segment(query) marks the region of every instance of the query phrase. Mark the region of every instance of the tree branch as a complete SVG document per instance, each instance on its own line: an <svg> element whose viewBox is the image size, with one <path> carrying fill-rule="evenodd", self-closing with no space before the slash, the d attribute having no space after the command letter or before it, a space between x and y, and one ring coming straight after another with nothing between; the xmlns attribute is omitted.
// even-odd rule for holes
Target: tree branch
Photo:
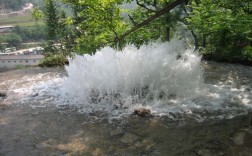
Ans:
<svg viewBox="0 0 252 156"><path fill-rule="evenodd" d="M169 4L160 10L158 11L152 16L147 19L136 25L131 29L127 31L123 34L117 38L114 39L115 44L116 43L120 41L133 32L134 32L140 28L148 24L157 18L158 18L171 10L177 6L183 4L183 3L189 1L187 0L177 0Z"/></svg>
<svg viewBox="0 0 252 156"><path fill-rule="evenodd" d="M157 0L154 0L152 4L153 7L157 10L159 10L159 8L157 4Z"/></svg>
<svg viewBox="0 0 252 156"><path fill-rule="evenodd" d="M137 24L132 17L128 14L129 19L131 20L135 27Z"/></svg>
<svg viewBox="0 0 252 156"><path fill-rule="evenodd" d="M137 5L138 5L143 8L151 12L158 12L155 10L153 10L149 8L143 4L142 4L138 2L140 1L136 0Z"/></svg>

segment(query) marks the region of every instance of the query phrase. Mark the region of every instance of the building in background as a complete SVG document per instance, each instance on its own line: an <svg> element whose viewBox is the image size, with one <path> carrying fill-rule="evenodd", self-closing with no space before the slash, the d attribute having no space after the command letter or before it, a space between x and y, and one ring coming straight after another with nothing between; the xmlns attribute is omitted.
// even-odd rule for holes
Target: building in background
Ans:
<svg viewBox="0 0 252 156"><path fill-rule="evenodd" d="M35 66L39 64L40 62L44 57L43 55L1 55L0 58L0 68L15 68L19 66Z"/></svg>

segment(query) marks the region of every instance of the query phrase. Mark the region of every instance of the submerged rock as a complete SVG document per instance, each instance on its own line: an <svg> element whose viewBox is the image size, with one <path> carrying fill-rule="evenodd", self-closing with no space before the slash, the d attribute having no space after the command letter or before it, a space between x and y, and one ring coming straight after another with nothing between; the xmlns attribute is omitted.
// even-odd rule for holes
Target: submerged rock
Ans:
<svg viewBox="0 0 252 156"><path fill-rule="evenodd" d="M0 98L6 98L7 94L5 92L1 91L0 92Z"/></svg>
<svg viewBox="0 0 252 156"><path fill-rule="evenodd" d="M141 141L137 141L134 146L144 149L146 152L151 150L155 148L155 144L152 140L148 139L145 139Z"/></svg>
<svg viewBox="0 0 252 156"><path fill-rule="evenodd" d="M40 94L36 93L32 95L32 97L36 97Z"/></svg>
<svg viewBox="0 0 252 156"><path fill-rule="evenodd" d="M226 154L224 152L213 149L200 149L194 154L191 155L202 156L223 156Z"/></svg>
<svg viewBox="0 0 252 156"><path fill-rule="evenodd" d="M35 116L39 114L39 111L35 111L37 112L34 112L31 114Z"/></svg>
<svg viewBox="0 0 252 156"><path fill-rule="evenodd" d="M233 142L237 145L242 145L244 142L245 133L246 132L243 131L239 132L235 133L235 134L233 138Z"/></svg>
<svg viewBox="0 0 252 156"><path fill-rule="evenodd" d="M249 147L251 147L252 145L252 127L247 127L249 128L241 129L237 132L234 135L233 140L234 144L239 145L243 145Z"/></svg>
<svg viewBox="0 0 252 156"><path fill-rule="evenodd" d="M123 130L119 128L118 129L112 130L110 133L111 136L122 136L123 134Z"/></svg>
<svg viewBox="0 0 252 156"><path fill-rule="evenodd" d="M131 144L135 142L140 139L138 136L130 133L128 133L124 135L123 136L120 141L125 144Z"/></svg>

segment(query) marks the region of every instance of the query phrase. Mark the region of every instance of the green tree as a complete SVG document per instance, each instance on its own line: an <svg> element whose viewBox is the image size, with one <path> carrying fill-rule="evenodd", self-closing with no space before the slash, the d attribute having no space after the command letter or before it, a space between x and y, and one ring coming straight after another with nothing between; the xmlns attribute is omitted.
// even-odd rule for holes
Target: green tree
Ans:
<svg viewBox="0 0 252 156"><path fill-rule="evenodd" d="M198 0L191 3L191 11L187 20L189 28L195 31L197 35L200 39L199 45L205 49L206 55L216 60L221 60L234 62L235 61L246 61L250 55L248 55L248 50L251 45L252 30L251 32L252 24L252 20L251 11L249 11L251 7L251 1L247 1L239 2L231 0L232 1L224 1L216 0L218 1L206 0ZM243 51L247 48L246 52Z"/></svg>
<svg viewBox="0 0 252 156"><path fill-rule="evenodd" d="M1 6L7 9L18 10L20 10L22 7L27 1L28 0L2 0L4 1L0 1L0 6Z"/></svg>
<svg viewBox="0 0 252 156"><path fill-rule="evenodd" d="M37 24L33 26L18 26L14 27L14 33L15 33L21 36L24 42L37 41L41 41L46 39L46 30L44 25L39 25Z"/></svg>
<svg viewBox="0 0 252 156"><path fill-rule="evenodd" d="M170 28L173 27L176 22L172 22L174 13L168 14L169 11L179 5L183 4L187 0L161 1L157 1L156 10L148 11L151 9L146 9L143 7L139 7L136 11L128 10L122 7L123 3L131 2L131 0L107 0L99 1L101 0L87 1L67 0L63 0L63 2L70 5L77 6L84 9L80 10L76 9L77 12L75 18L72 18L72 23L75 23L76 30L78 31L78 35L76 39L76 48L79 52L86 53L92 53L97 49L106 45L122 47L126 42L134 43L138 45L143 43L151 39L155 39L162 34L166 40L170 40ZM140 2L151 7L150 1L146 0ZM121 15L125 14L129 16L129 18L126 18ZM77 20L81 19L81 22L76 22L76 18ZM161 17L161 16L166 14L166 17ZM157 32L162 29L161 33ZM162 28L163 24L165 29ZM159 4L163 4L160 7Z"/></svg>
<svg viewBox="0 0 252 156"><path fill-rule="evenodd" d="M42 18L45 21L46 25L46 43L44 44L44 48L46 52L55 53L57 53L61 55L67 55L72 49L73 45L73 41L72 39L73 35L72 30L73 32L72 27L69 23L69 21L64 10L60 9L59 5L63 4L57 1L49 0L44 0L44 3L43 12L41 11L36 7L33 9L32 13L34 20L38 21Z"/></svg>
<svg viewBox="0 0 252 156"><path fill-rule="evenodd" d="M178 26L184 26L186 23L187 28L192 34L195 40L195 46L200 48L204 55L216 59L229 61L242 60L251 60L251 26L251 13L251 0L160 0L95 0L91 1L85 0L60 0L65 4L69 6L73 9L73 15L69 17L61 13L54 7L52 3L48 3L48 8L45 14L47 17L48 27L54 28L48 31L51 36L51 40L62 45L70 45L69 48L80 53L92 53L102 47L107 45L117 47L121 47L128 43L132 43L138 46L153 40L159 39L167 41L178 32ZM132 3L136 5L130 9L122 7L126 3ZM48 2L51 0L44 0Z"/></svg>
<svg viewBox="0 0 252 156"><path fill-rule="evenodd" d="M118 35L124 29L124 25L122 21L121 12L119 6L123 0L106 0L102 1L98 0L88 1L71 1L65 0L64 3L72 5L75 7L75 14L73 19L73 23L77 33L75 33L77 38L75 39L76 44L76 48L79 52L88 53L94 52L98 48L105 45L110 41L113 41L114 37Z"/></svg>
<svg viewBox="0 0 252 156"><path fill-rule="evenodd" d="M55 5L53 0L44 0L45 4L44 11L44 16L47 28L47 39L51 42L53 42L57 37L57 28L59 19L59 15L56 5Z"/></svg>
<svg viewBox="0 0 252 156"><path fill-rule="evenodd" d="M134 43L137 45L140 45L147 42L151 40L155 40L160 39L164 41L169 41L172 36L174 35L177 30L176 27L178 26L178 22L182 20L181 18L181 14L183 13L182 7L177 7L171 11L167 11L163 13L163 16L161 16L150 23L141 28L128 36L127 38L127 42ZM154 16L161 10L176 1L166 0L159 0L161 1L153 0L136 0L136 8L128 13L129 21L131 21L127 23L131 23L131 27L150 17ZM174 6L176 6L182 4L183 0L178 4Z"/></svg>
<svg viewBox="0 0 252 156"><path fill-rule="evenodd" d="M22 37L18 35L15 33L9 33L11 34L7 34L5 37L5 42L7 42L9 46L11 46L19 48L21 47L21 43L23 42Z"/></svg>
<svg viewBox="0 0 252 156"><path fill-rule="evenodd" d="M0 53L4 50L5 46L3 44L4 41L3 38L0 38Z"/></svg>

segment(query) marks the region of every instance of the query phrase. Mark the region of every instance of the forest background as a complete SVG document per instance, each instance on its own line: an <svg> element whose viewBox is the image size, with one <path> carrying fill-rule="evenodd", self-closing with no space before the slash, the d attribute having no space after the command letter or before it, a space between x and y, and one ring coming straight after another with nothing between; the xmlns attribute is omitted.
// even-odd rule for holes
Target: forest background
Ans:
<svg viewBox="0 0 252 156"><path fill-rule="evenodd" d="M129 44L133 44L139 46L156 40L167 41L174 37L184 39L204 56L204 58L220 61L245 63L250 65L252 61L252 4L251 0L91 0L7 0L0 2L0 6L14 10L20 10L21 6L27 3L31 3L35 6L32 12L33 21L43 21L44 24L31 27L17 26L12 34L12 38L16 38L19 42L32 40L35 41L42 40L44 43L45 51L52 56L60 56L64 57L76 53L81 54L88 53L90 54L105 46L110 46L120 49ZM0 42L7 42L9 36L0 37ZM34 34L28 32L39 32Z"/></svg>

